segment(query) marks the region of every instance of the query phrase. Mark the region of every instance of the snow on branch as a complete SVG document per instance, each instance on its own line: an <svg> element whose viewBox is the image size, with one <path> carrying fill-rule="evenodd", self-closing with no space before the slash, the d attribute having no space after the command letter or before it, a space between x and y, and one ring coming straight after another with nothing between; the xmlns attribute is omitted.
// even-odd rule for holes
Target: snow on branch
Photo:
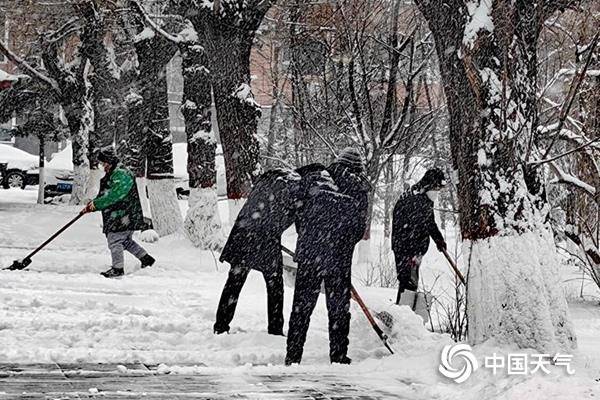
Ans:
<svg viewBox="0 0 600 400"><path fill-rule="evenodd" d="M556 178L550 181L551 184L566 184L574 187L581 190L586 193L593 197L596 195L596 189L591 185L584 182L578 178L570 174L566 173L554 162L549 162L550 168L556 177Z"/></svg>
<svg viewBox="0 0 600 400"><path fill-rule="evenodd" d="M556 131L561 132L564 124L568 117L576 96L583 81L590 64L595 53L595 49L600 39L600 32L597 32L594 37L587 51L589 52L584 64L580 70L576 73L568 92L567 99L561 108L558 123ZM554 137L543 155L543 159L547 158L552 148L556 142L557 137Z"/></svg>
<svg viewBox="0 0 600 400"><path fill-rule="evenodd" d="M561 154L548 159L534 161L529 164L536 165L540 165L558 160L559 159L566 156L582 150L594 144L595 143L600 141L600 137L593 139L575 148Z"/></svg>
<svg viewBox="0 0 600 400"><path fill-rule="evenodd" d="M462 43L466 49L471 49L477 39L478 33L483 30L490 32L493 32L494 26L491 15L493 0L479 0L479 2L475 1L471 1L466 4L468 12L470 17L469 20L465 26Z"/></svg>
<svg viewBox="0 0 600 400"><path fill-rule="evenodd" d="M0 40L0 53L4 54L8 59L18 65L22 69L30 73L34 77L42 82L47 84L54 90L58 93L60 93L60 90L56 81L51 78L46 76L37 70L10 50L2 40Z"/></svg>
<svg viewBox="0 0 600 400"><path fill-rule="evenodd" d="M183 31L176 35L169 33L163 29L153 20L140 3L136 0L132 0L131 3L136 11L141 15L151 29L156 33L170 41L177 44L194 42L198 42L198 35L190 23ZM148 38L148 31L146 34L140 38ZM138 40L140 37L138 34Z"/></svg>

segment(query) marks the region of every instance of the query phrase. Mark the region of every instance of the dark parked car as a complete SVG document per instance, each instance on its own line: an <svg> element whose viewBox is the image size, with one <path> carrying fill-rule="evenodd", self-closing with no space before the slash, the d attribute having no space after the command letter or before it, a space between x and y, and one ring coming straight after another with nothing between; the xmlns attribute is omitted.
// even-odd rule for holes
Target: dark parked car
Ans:
<svg viewBox="0 0 600 400"><path fill-rule="evenodd" d="M39 182L39 172L38 168L39 164L38 157L7 144L0 144L0 164L4 165L1 173L0 184L4 189L17 187L24 188L28 185L37 185Z"/></svg>

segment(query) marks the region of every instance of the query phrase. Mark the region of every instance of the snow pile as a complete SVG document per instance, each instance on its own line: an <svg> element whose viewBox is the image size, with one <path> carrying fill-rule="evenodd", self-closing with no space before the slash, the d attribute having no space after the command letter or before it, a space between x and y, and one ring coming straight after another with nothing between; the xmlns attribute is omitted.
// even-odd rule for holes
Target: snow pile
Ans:
<svg viewBox="0 0 600 400"><path fill-rule="evenodd" d="M71 141L67 141L65 148L56 153L53 154L51 160L45 165L49 169L62 170L73 171L73 164L72 160L73 158L72 145Z"/></svg>
<svg viewBox="0 0 600 400"><path fill-rule="evenodd" d="M466 4L468 12L470 17L468 22L465 26L462 43L465 48L470 49L473 45L477 38L478 33L482 30L485 30L491 33L494 29L494 24L492 20L491 15L493 0L472 0Z"/></svg>
<svg viewBox="0 0 600 400"><path fill-rule="evenodd" d="M515 344L522 348L530 348L549 353L572 350L576 345L576 338L569 320L566 300L561 288L560 275L557 270L558 258L551 234L547 232L534 233L530 232L517 236L495 237L466 244L465 254L470 254L468 302L469 316L469 338L472 343L477 344L493 338L504 344Z"/></svg>
<svg viewBox="0 0 600 400"><path fill-rule="evenodd" d="M147 230L141 232L140 235L140 240L147 243L153 243L157 242L160 238L158 234L155 230L151 229L147 229Z"/></svg>

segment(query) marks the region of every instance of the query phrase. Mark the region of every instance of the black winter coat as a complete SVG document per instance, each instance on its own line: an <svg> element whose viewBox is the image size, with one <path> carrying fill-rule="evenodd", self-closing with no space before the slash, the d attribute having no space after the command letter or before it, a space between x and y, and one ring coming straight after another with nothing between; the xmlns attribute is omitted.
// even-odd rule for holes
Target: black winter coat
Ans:
<svg viewBox="0 0 600 400"><path fill-rule="evenodd" d="M394 208L393 214L392 237L392 249L397 260L413 257L419 255L424 255L428 249L430 236L437 244L445 242L443 237L435 221L433 203L425 193L413 193L412 191L404 194L397 202Z"/></svg>
<svg viewBox="0 0 600 400"><path fill-rule="evenodd" d="M249 267L264 272L269 272L280 266L282 261L281 244L281 237L284 231L293 224L295 216L295 201L300 177L291 170L275 169L264 173L257 181L237 218L222 252L220 261L235 264L243 263Z"/></svg>
<svg viewBox="0 0 600 400"><path fill-rule="evenodd" d="M301 264L311 264L324 274L332 273L337 274L340 268L351 268L353 251L356 244L361 240L366 228L369 184L359 173L355 173L341 165L331 165L334 167L315 171L302 179L301 190L303 196L302 205L298 213L297 223L298 239L296 250L296 261ZM333 178L329 171L338 177L338 182Z"/></svg>

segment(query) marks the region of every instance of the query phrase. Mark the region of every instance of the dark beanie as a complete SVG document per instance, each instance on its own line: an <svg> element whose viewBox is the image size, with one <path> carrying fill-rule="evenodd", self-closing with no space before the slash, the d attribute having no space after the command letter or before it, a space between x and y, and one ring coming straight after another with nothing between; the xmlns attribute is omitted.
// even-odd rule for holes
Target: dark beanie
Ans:
<svg viewBox="0 0 600 400"><path fill-rule="evenodd" d="M445 176L442 170L438 168L434 168L427 170L423 177L413 188L413 190L418 191L425 192L434 189L438 189L446 185Z"/></svg>
<svg viewBox="0 0 600 400"><path fill-rule="evenodd" d="M110 163L108 164L114 165L118 164L119 161L116 155L116 153L113 147L111 146L108 146L101 148L98 154L98 161L105 163Z"/></svg>
<svg viewBox="0 0 600 400"><path fill-rule="evenodd" d="M351 166L358 169L364 169L364 164L363 159L360 153L357 149L351 147L347 147L339 154L336 160L337 162Z"/></svg>

